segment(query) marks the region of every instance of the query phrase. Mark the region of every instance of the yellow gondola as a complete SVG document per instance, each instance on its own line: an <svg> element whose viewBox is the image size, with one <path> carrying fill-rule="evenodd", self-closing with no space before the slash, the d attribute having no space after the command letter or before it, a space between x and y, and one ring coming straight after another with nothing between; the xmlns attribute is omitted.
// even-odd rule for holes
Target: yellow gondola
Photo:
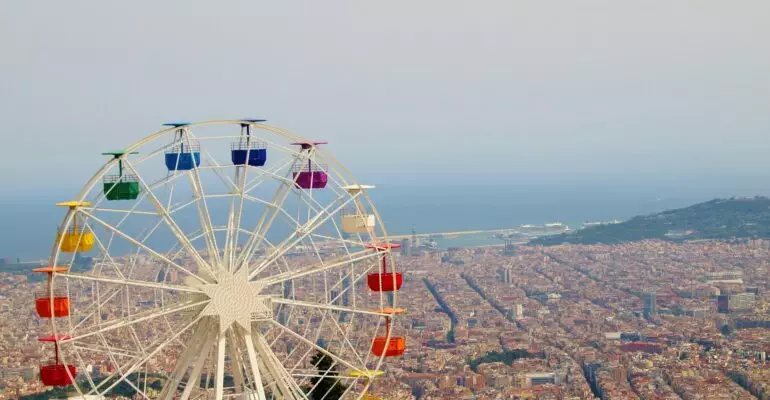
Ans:
<svg viewBox="0 0 770 400"><path fill-rule="evenodd" d="M79 224L77 214L73 215L73 224L71 228L65 231L60 230L57 234L57 243L61 243L59 248L64 252L89 252L92 248L95 242L94 234L89 230L85 230ZM56 204L57 206L68 207L71 213L79 207L87 207L92 204L88 202L71 201Z"/></svg>
<svg viewBox="0 0 770 400"><path fill-rule="evenodd" d="M348 376L356 378L363 378L365 388L369 385L370 380L377 377L381 376L385 373L383 371L373 370L362 370L358 371L349 371ZM381 400L381 398L376 396L371 395L365 392L361 398L364 400Z"/></svg>

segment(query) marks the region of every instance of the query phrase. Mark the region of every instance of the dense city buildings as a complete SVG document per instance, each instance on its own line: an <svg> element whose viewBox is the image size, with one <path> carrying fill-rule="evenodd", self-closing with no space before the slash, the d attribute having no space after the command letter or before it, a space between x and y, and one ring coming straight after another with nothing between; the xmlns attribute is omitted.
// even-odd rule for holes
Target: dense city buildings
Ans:
<svg viewBox="0 0 770 400"><path fill-rule="evenodd" d="M769 399L770 371L766 353L770 347L770 320L767 290L770 286L770 242L760 240L735 243L704 241L680 243L646 241L615 245L517 246L515 252L499 247L412 251L400 251L396 258L406 280L396 300L407 312L395 328L406 335L408 346L403 357L387 359L384 376L373 383L371 394L392 399L593 399ZM35 339L47 331L34 312L34 292L41 283L30 283L25 275L0 273L0 334L3 338L0 360L2 399L10 399L46 389L37 381L37 367L49 352ZM344 305L354 299L341 296L331 301ZM175 360L166 360L158 369L170 368Z"/></svg>

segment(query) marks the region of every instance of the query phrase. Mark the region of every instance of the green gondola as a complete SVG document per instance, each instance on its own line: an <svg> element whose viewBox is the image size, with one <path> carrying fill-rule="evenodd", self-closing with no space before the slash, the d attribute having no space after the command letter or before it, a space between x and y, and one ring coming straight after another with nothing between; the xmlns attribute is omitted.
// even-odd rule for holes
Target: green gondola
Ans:
<svg viewBox="0 0 770 400"><path fill-rule="evenodd" d="M140 184L137 176L123 173L123 161L121 158L126 152L122 150L102 153L104 155L110 155L118 160L118 166L119 174L105 175L103 182L103 189L106 199L111 201L116 200L135 200L138 196L140 192ZM137 154L135 151L129 154Z"/></svg>

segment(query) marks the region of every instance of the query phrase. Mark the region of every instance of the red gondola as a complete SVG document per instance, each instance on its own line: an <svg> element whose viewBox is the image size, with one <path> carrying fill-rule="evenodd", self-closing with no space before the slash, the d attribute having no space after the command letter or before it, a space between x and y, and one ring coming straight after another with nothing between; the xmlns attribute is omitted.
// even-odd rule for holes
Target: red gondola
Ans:
<svg viewBox="0 0 770 400"><path fill-rule="evenodd" d="M49 335L51 336L40 337L38 340L42 342L53 342L55 345L55 364L44 365L40 366L40 380L47 386L66 386L72 384L73 380L77 373L77 368L73 365L63 364L59 363L58 341L70 339L70 336L60 335Z"/></svg>
<svg viewBox="0 0 770 400"><path fill-rule="evenodd" d="M62 317L69 316L70 305L70 301L68 297L54 294L54 296L50 297L48 292L40 292L35 301L35 307L38 315L42 318Z"/></svg>
<svg viewBox="0 0 770 400"><path fill-rule="evenodd" d="M387 260L388 254L387 250L401 247L400 244L390 243L380 243L366 246L367 248L372 249L380 253L381 265L381 272L368 274L367 279L368 286L372 291L379 292L390 292L400 290L403 283L403 275L399 272L388 272L387 267Z"/></svg>

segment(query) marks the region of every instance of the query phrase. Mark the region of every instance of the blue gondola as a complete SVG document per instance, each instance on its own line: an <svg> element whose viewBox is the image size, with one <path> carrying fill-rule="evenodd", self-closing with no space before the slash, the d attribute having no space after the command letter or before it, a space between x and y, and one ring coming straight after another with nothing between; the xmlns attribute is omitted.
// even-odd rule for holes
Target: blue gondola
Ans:
<svg viewBox="0 0 770 400"><path fill-rule="evenodd" d="M242 165L247 164L251 166L264 166L267 159L267 151L265 147L259 148L262 143L250 143L246 144L232 143L231 158L234 165Z"/></svg>
<svg viewBox="0 0 770 400"><path fill-rule="evenodd" d="M198 147L191 149L193 151L185 151L184 146L180 146L178 151L168 151L165 155L165 164L170 171L179 170L190 170L200 165L200 152Z"/></svg>
<svg viewBox="0 0 770 400"><path fill-rule="evenodd" d="M254 139L250 134L250 123L263 122L266 120L250 119L246 119L241 125L241 136L238 141L231 143L231 159L234 165L264 166L267 159L267 151L265 143Z"/></svg>
<svg viewBox="0 0 770 400"><path fill-rule="evenodd" d="M163 125L179 128L176 132L176 143L166 150L165 155L165 164L169 171L190 170L200 166L200 146L188 137L184 137L185 130L184 127L190 123L184 122L171 122Z"/></svg>

